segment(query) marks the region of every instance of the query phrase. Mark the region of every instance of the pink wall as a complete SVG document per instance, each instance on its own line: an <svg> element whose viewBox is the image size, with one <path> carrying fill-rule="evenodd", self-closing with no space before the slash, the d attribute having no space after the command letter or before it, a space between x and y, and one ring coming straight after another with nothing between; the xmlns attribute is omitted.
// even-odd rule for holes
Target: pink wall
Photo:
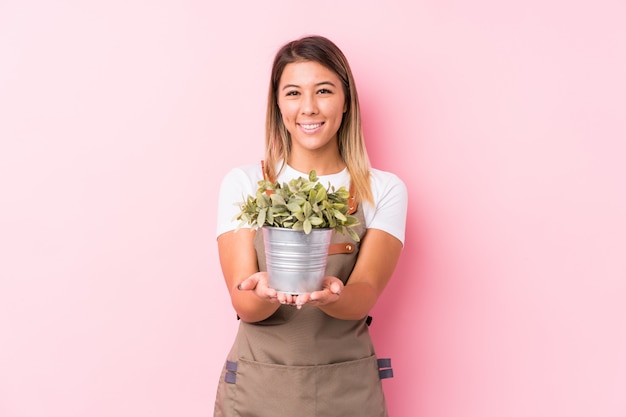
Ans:
<svg viewBox="0 0 626 417"><path fill-rule="evenodd" d="M216 191L222 175L232 166L258 160L262 155L265 96L271 56L284 41L310 33L324 34L339 43L351 62L361 94L368 144L375 166L397 172L407 183L410 195L407 241L398 271L375 310L372 329L380 355L394 357L396 378L384 382L392 416L449 417L623 417L626 413L626 194L624 190L626 143L626 29L624 1L373 1L231 2L113 0L106 2L3 0L0 4L0 411L1 417L210 416L218 373L237 327L218 266L214 232Z"/></svg>

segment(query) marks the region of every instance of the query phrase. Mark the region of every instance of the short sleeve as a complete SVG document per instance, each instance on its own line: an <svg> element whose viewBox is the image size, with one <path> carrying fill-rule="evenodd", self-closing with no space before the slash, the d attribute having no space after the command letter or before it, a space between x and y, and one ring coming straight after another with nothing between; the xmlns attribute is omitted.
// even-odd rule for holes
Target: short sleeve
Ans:
<svg viewBox="0 0 626 417"><path fill-rule="evenodd" d="M375 205L367 210L366 219L367 228L373 228L382 230L397 238L404 246L408 199L408 195L406 186L400 178L393 174L387 172L376 170L372 170L372 190L374 195Z"/></svg>
<svg viewBox="0 0 626 417"><path fill-rule="evenodd" d="M245 200L248 195L254 195L258 187L258 181L262 179L262 172L260 164L257 164L233 169L225 175L221 183L220 187L218 203L217 236L229 231L235 230L239 226L240 222L236 218L240 211L239 204ZM246 225L241 227L250 227Z"/></svg>

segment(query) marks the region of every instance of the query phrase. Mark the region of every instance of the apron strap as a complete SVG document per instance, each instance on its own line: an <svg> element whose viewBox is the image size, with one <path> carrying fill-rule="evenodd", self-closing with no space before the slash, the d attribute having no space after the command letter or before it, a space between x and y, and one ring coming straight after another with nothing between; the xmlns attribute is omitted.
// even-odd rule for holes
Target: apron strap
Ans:
<svg viewBox="0 0 626 417"><path fill-rule="evenodd" d="M275 180L269 176L268 172L266 169L264 160L261 160L261 166L264 180L267 181L271 182L275 182Z"/></svg>
<svg viewBox="0 0 626 417"><path fill-rule="evenodd" d="M380 379L392 378L393 376L393 370L391 366L391 359L389 358L381 358L377 360L379 371L379 375Z"/></svg>
<svg viewBox="0 0 626 417"><path fill-rule="evenodd" d="M226 363L225 368L226 371L225 376L225 382L231 384L236 384L237 362L229 361L227 359Z"/></svg>
<svg viewBox="0 0 626 417"><path fill-rule="evenodd" d="M346 242L342 243L331 243L329 246L328 255L341 254L346 254L353 253L355 248L353 244L349 242Z"/></svg>
<svg viewBox="0 0 626 417"><path fill-rule="evenodd" d="M350 183L349 192L350 194L348 200L348 209L347 214L353 214L357 211L358 205L354 192L352 180Z"/></svg>

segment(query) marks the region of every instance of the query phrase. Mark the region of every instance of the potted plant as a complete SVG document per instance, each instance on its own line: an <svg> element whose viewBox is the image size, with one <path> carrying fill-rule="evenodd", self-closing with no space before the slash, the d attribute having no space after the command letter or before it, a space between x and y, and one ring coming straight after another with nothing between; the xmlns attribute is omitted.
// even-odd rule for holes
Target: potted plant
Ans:
<svg viewBox="0 0 626 417"><path fill-rule="evenodd" d="M349 206L350 192L343 186L337 189L330 185L326 188L319 182L314 169L307 178L300 177L281 184L264 180L260 181L255 195L249 195L239 206L241 211L237 217L241 226L248 224L254 229L262 229L265 247L269 285L277 290L293 294L306 293L321 289L332 231L347 233L356 241L360 240L358 235L350 228L358 223L357 218L349 214Z"/></svg>

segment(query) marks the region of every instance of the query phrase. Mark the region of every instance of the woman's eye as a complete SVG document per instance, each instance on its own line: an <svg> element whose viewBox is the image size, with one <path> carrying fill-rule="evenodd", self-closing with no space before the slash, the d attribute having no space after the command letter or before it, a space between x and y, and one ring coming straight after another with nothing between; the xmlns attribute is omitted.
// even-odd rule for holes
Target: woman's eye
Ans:
<svg viewBox="0 0 626 417"><path fill-rule="evenodd" d="M320 94L330 94L333 92L327 89L321 89L317 92Z"/></svg>
<svg viewBox="0 0 626 417"><path fill-rule="evenodd" d="M299 94L297 91L290 91L286 93L286 96L295 96Z"/></svg>

